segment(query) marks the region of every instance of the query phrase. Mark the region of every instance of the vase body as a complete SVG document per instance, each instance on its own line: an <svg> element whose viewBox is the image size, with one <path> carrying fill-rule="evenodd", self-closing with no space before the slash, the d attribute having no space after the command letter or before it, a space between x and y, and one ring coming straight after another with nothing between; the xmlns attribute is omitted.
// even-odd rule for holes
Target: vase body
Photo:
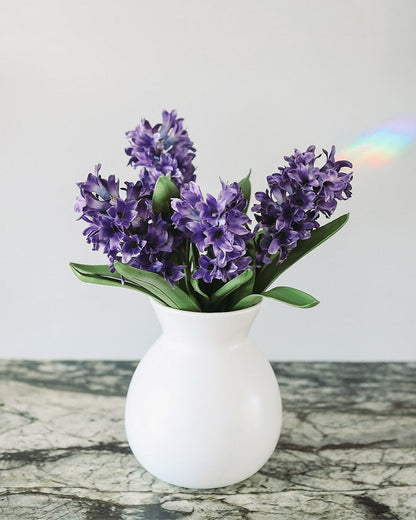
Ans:
<svg viewBox="0 0 416 520"><path fill-rule="evenodd" d="M162 335L149 349L140 362L132 378L127 396L125 418L127 438L133 453L144 468L159 479L175 485L191 488L210 488L226 486L248 478L260 469L273 453L279 437L281 426L281 398L275 375L267 358L254 344L248 333L261 305L237 311L214 313L200 313L176 310L151 301L162 326Z"/></svg>

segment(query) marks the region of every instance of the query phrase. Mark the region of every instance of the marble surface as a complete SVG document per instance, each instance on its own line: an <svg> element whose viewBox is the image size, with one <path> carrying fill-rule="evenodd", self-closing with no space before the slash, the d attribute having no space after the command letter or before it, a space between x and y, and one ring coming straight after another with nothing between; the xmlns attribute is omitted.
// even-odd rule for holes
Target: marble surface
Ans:
<svg viewBox="0 0 416 520"><path fill-rule="evenodd" d="M123 418L125 396L136 362L92 361L22 361L2 360L0 364L0 450L0 519L5 519L172 520L176 519L321 520L416 520L416 363L273 363L282 392L284 423L279 445L269 462L254 476L239 484L216 490L197 491L174 487L156 479L141 468L131 453L125 438Z"/></svg>

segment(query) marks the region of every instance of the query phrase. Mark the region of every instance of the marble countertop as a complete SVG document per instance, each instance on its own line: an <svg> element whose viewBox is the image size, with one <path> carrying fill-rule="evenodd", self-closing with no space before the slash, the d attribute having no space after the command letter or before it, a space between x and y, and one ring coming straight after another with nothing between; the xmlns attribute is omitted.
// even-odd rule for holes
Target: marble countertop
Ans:
<svg viewBox="0 0 416 520"><path fill-rule="evenodd" d="M0 360L0 451L0 519L173 520L178 519L319 520L416 520L416 363L272 363L281 388L283 403L283 429L278 446L269 462L254 476L236 485L214 490L190 490L169 485L156 479L142 469L131 453L125 437L123 419L125 395L136 363L119 361L24 361Z"/></svg>

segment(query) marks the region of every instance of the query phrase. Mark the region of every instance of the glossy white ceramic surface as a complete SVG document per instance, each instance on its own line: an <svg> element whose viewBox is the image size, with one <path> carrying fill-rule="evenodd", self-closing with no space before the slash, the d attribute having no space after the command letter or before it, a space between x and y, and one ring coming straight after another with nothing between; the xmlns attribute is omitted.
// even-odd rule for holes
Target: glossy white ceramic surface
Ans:
<svg viewBox="0 0 416 520"><path fill-rule="evenodd" d="M279 388L271 365L263 353L255 346L248 333L261 305L238 311L219 313L198 313L175 310L151 301L162 326L163 334L149 349L137 367L128 390L125 418L127 437L133 453L145 469L160 479L179 486L194 488L211 488L224 486L244 480L259 470L270 457L277 443L281 427L281 402Z"/></svg>

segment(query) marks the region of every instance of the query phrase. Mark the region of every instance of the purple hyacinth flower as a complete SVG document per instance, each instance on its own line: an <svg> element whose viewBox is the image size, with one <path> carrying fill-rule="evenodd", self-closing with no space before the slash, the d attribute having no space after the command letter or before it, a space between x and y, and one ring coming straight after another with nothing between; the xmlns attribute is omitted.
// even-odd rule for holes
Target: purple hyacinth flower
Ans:
<svg viewBox="0 0 416 520"><path fill-rule="evenodd" d="M161 215L157 215L159 216L153 218L151 223L149 223L147 231L144 237L146 241L148 247L155 251L162 252L172 252L173 242L173 237L170 231L170 225L163 219Z"/></svg>
<svg viewBox="0 0 416 520"><path fill-rule="evenodd" d="M173 285L184 276L183 267L172 261L173 252L177 250L185 239L185 235L174 228L170 219L165 220L161 215L155 216L152 210L152 190L157 178L176 166L177 158L173 157L163 157L159 163L161 169L143 170L145 180L140 179L135 183L125 182L125 199L119 195L119 183L113 175L104 180L99 174L101 165L96 166L94 172L89 174L86 181L78 184L80 192L74 208L81 214L80 219L84 220L87 224L84 234L94 250L102 250L108 257L110 268L113 272L115 260L131 265L137 268L161 274ZM144 141L158 147L156 132L151 131L152 136L145 136Z"/></svg>
<svg viewBox="0 0 416 520"><path fill-rule="evenodd" d="M181 190L181 199L173 199L172 204L174 210L172 221L177 229L184 233L198 249L200 253L199 266L193 276L206 280L219 279L226 281L240 274L251 263L251 258L247 252L247 243L253 236L248 227L250 220L248 216L242 212L247 205L238 183L228 185L221 180L222 188L217 198L207 194L205 199L196 183L191 182Z"/></svg>
<svg viewBox="0 0 416 520"><path fill-rule="evenodd" d="M208 193L206 197L206 202L200 206L201 220L208 223L210 225L214 226L218 225L221 217L225 211L226 205L225 201L220 201Z"/></svg>
<svg viewBox="0 0 416 520"><path fill-rule="evenodd" d="M296 209L297 208L303 212L305 212L314 209L314 203L316 196L313 191L308 191L297 189L289 198L289 202L290 206Z"/></svg>
<svg viewBox="0 0 416 520"><path fill-rule="evenodd" d="M140 179L149 190L153 190L157 179L161 175L170 175L173 181L179 188L191 181L195 180L195 168L192 163L195 149L192 142L183 126L183 119L177 117L176 111L168 112L165 109L162 113L162 122L152 127L148 121L143 119L135 129L126 133L130 141L130 146L124 150L130 157L129 164L135 168L142 167L139 175Z"/></svg>
<svg viewBox="0 0 416 520"><path fill-rule="evenodd" d="M217 269L217 265L215 259L210 258L206 255L201 255L199 259L199 267L192 276L196 279L201 278L205 282L210 284L215 277Z"/></svg>
<svg viewBox="0 0 416 520"><path fill-rule="evenodd" d="M101 216L94 220L99 224L99 230L97 235L99 242L98 247L103 247L104 252L107 253L110 251L119 251L121 248L121 243L125 235L124 231L120 227L115 224L114 219L109 217Z"/></svg>
<svg viewBox="0 0 416 520"><path fill-rule="evenodd" d="M309 238L312 230L319 227L318 217L322 214L328 217L332 215L336 208L338 200L349 198L351 194L351 186L352 172L347 173L340 170L344 167L353 167L349 161L335 161L335 147L331 148L330 154L323 150L326 160L325 164L320 168L315 165L316 159L314 146L310 146L305 153L295 149L294 155L285 158L289 166L279 168L279 172L272 175L267 178L269 190L256 193L256 198L259 203L253 206L257 223L256 230L258 234L256 241L256 251L257 267L270 262L270 255L279 252L279 262L284 261L290 251L297 245L298 241Z"/></svg>
<svg viewBox="0 0 416 520"><path fill-rule="evenodd" d="M121 199L117 199L116 204L110 207L107 212L110 217L114 219L114 223L118 226L123 227L128 227L134 219L136 217L137 213L134 208L136 207L137 203L136 201L127 202Z"/></svg>
<svg viewBox="0 0 416 520"><path fill-rule="evenodd" d="M128 263L132 257L138 255L141 251L145 245L145 241L141 240L136 234L131 236L125 236L123 245L121 249L122 261L124 263Z"/></svg>
<svg viewBox="0 0 416 520"><path fill-rule="evenodd" d="M114 175L109 176L108 180L103 179L99 174L101 168L101 164L97 164L94 169L94 174L89 174L86 182L78 184L83 190L95 194L103 200L109 201L113 198L117 198L119 193L119 183L115 179Z"/></svg>
<svg viewBox="0 0 416 520"><path fill-rule="evenodd" d="M221 203L225 203L228 209L234 209L242 213L246 208L248 203L244 197L240 187L238 183L236 182L229 184L225 183L222 179L220 179L222 187L221 191L219 194L218 199Z"/></svg>
<svg viewBox="0 0 416 520"><path fill-rule="evenodd" d="M243 236L247 234L248 230L247 226L250 222L250 218L247 215L236 209L231 209L227 211L225 221L226 221L227 229L232 233L238 236L240 235Z"/></svg>
<svg viewBox="0 0 416 520"><path fill-rule="evenodd" d="M226 226L214 226L206 228L205 233L206 239L206 243L213 247L214 255L218 255L224 252L230 252L234 250L233 243L233 239L234 237L232 233L228 231Z"/></svg>
<svg viewBox="0 0 416 520"><path fill-rule="evenodd" d="M163 270L163 274L164 278L170 282L173 287L175 282L183 278L186 274L182 271L186 268L186 265L177 265L170 261L166 261Z"/></svg>
<svg viewBox="0 0 416 520"><path fill-rule="evenodd" d="M102 213L105 213L111 205L115 204L116 199L119 195L119 183L116 181L115 176L111 175L107 180L102 178L99 174L101 168L101 164L97 164L94 169L94 173L89 174L86 181L76 184L80 189L80 196L78 196L75 208L76 211L86 213L98 211Z"/></svg>
<svg viewBox="0 0 416 520"><path fill-rule="evenodd" d="M74 206L74 210L79 213L82 212L86 204L85 198L81 195L80 195L76 197L76 202Z"/></svg>

